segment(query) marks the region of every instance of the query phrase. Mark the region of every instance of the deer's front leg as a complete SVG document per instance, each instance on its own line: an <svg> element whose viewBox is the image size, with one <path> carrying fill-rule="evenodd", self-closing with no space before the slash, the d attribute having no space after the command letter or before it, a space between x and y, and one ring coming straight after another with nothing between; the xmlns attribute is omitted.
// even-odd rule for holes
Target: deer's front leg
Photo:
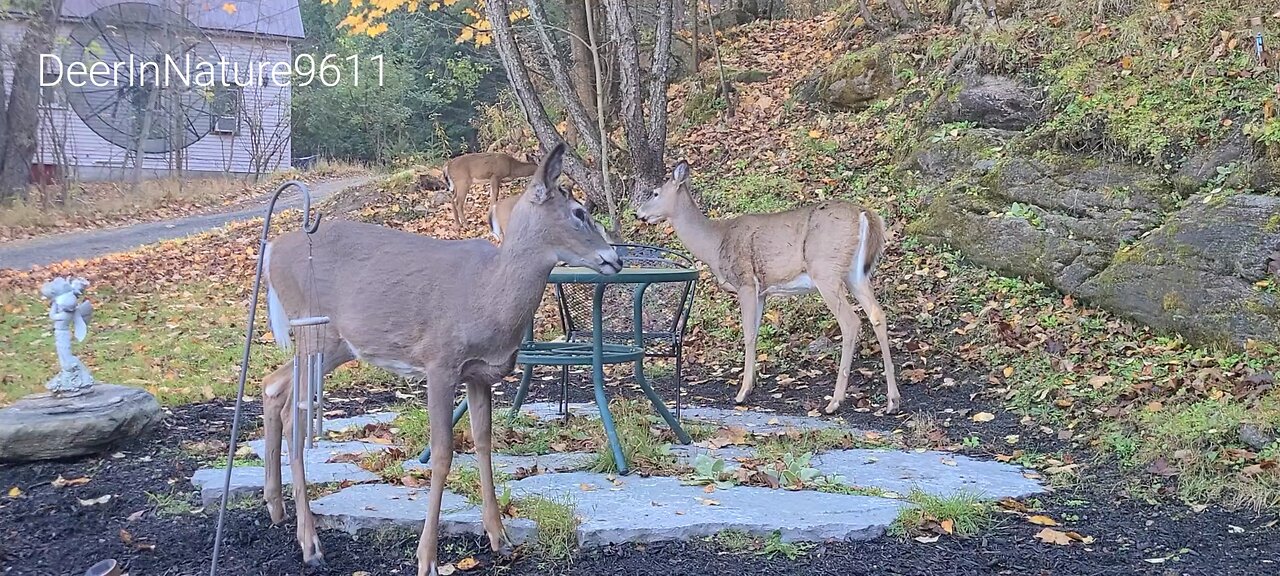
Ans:
<svg viewBox="0 0 1280 576"><path fill-rule="evenodd" d="M738 293L742 316L745 356L745 365L742 385L735 399L736 403L743 404L754 387L756 372L756 351L759 328L762 318L764 303L764 297L760 295L754 289L748 293L744 290Z"/></svg>
<svg viewBox="0 0 1280 576"><path fill-rule="evenodd" d="M428 374L428 410L430 427L431 467L430 497L427 516L417 549L418 565L418 576L436 576L438 568L438 532L443 492L453 457L452 418L452 405L456 384L457 374L450 371L435 371Z"/></svg>
<svg viewBox="0 0 1280 576"><path fill-rule="evenodd" d="M471 418L472 433L475 445L475 454L481 485L483 524L489 537L492 550L504 556L510 555L512 545L505 532L501 517L501 510L497 501L492 464L492 389L490 383L470 382L467 387L468 401Z"/></svg>
<svg viewBox="0 0 1280 576"><path fill-rule="evenodd" d="M287 408L287 402L290 391L292 365L290 361L269 375L263 382L263 407L265 448L263 456L265 464L264 496L272 523L277 524L284 520L284 509L282 493L281 462L281 452L284 412Z"/></svg>
<svg viewBox="0 0 1280 576"><path fill-rule="evenodd" d="M496 176L490 178L489 184L490 200L490 205L492 206L497 204L501 183L501 179Z"/></svg>

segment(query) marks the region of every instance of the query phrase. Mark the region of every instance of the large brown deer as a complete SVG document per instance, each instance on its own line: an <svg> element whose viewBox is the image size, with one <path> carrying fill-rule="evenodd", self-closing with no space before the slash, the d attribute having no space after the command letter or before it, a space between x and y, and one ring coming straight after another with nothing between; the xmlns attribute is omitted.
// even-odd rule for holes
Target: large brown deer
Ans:
<svg viewBox="0 0 1280 576"><path fill-rule="evenodd" d="M488 218L491 234L495 240L501 242L503 237L503 231L506 227L514 207L519 199L519 195L504 198L492 206L489 211ZM606 228L593 219L592 223L600 234L611 244L619 243L618 239L608 232ZM563 193L571 195L566 189Z"/></svg>
<svg viewBox="0 0 1280 576"><path fill-rule="evenodd" d="M506 154L485 152L466 154L451 159L445 165L443 171L449 191L452 195L452 206L455 220L460 228L464 225L464 212L465 202L473 182L488 180L491 206L497 204L499 191L501 182L514 178L532 176L539 165L534 163L524 162Z"/></svg>
<svg viewBox="0 0 1280 576"><path fill-rule="evenodd" d="M272 241L267 250L269 316L273 333L281 344L289 347L288 320L309 316L328 316L329 323L318 328L323 334L303 339L323 352L322 371L326 374L347 361L359 359L406 377L426 380L432 454L429 509L418 548L418 575L436 575L439 515L443 490L453 454L451 416L457 384L465 383L481 484L483 524L494 551L504 551L507 542L494 490L491 454L491 386L513 370L517 349L542 297L550 271L559 262L588 267L608 275L622 268L618 254L597 232L584 208L557 185L565 145L560 144L548 154L514 207L505 241L498 247L483 239L443 241L366 223L331 221L311 236L296 231ZM291 412L293 366L289 363L267 376L263 385L266 476L264 495L273 523L284 518L281 482L281 431L292 428ZM290 463L299 542L307 564L318 565L323 559L307 497L302 451L291 434ZM299 380L308 381L304 366Z"/></svg>
<svg viewBox="0 0 1280 576"><path fill-rule="evenodd" d="M745 344L745 374L735 401L742 404L753 389L756 373L756 341L767 297L806 294L816 290L837 319L842 335L840 367L831 401L823 410L834 414L845 397L855 345L862 325L845 292L846 286L868 316L881 348L887 385L887 412L896 412L900 406L884 315L871 287L871 277L885 246L885 226L882 218L873 211L849 202L831 200L778 213L745 215L730 219L711 220L700 211L689 191L689 167L683 161L676 166L672 176L637 211L638 218L652 224L669 220L682 243L698 258L705 262L722 288L736 295L740 303Z"/></svg>

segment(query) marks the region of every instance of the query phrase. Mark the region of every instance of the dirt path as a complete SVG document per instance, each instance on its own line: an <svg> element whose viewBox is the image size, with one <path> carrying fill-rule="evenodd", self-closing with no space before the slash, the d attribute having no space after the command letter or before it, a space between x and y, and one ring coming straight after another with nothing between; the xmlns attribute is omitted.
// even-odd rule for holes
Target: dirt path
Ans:
<svg viewBox="0 0 1280 576"><path fill-rule="evenodd" d="M198 215L172 220L143 223L124 227L58 234L9 243L0 246L0 268L26 269L72 259L89 258L127 250L143 245L195 234L233 222L262 216L269 196L263 196L229 211ZM314 203L336 192L367 183L374 176L362 175L323 182L310 187ZM294 191L287 191L277 205L277 210L301 207L301 197Z"/></svg>

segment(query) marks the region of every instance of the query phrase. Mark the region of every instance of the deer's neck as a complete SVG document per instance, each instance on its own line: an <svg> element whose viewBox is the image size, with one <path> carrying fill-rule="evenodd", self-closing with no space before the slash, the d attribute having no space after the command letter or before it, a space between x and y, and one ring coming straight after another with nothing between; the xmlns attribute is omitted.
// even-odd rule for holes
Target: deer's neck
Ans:
<svg viewBox="0 0 1280 576"><path fill-rule="evenodd" d="M516 237L508 236L500 246L489 281L482 289L485 293L485 301L499 303L510 307L504 315L514 313L519 315L522 319L531 316L541 301L549 273L557 262L555 254L543 248L532 246ZM522 331L524 327L522 324L516 327Z"/></svg>
<svg viewBox="0 0 1280 576"><path fill-rule="evenodd" d="M709 218L703 213L687 193L679 195L679 205L670 219L672 225L681 241L693 255L707 264L713 272L718 271L721 252L720 247L723 237L722 224Z"/></svg>

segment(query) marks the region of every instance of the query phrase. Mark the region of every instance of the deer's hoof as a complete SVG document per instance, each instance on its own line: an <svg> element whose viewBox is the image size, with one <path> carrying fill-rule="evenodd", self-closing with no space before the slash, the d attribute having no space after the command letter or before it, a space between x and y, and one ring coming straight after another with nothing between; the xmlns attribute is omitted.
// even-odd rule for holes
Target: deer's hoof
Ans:
<svg viewBox="0 0 1280 576"><path fill-rule="evenodd" d="M312 568L319 568L323 567L325 563L323 557L322 553L317 552L309 558L304 559L304 563L308 566Z"/></svg>
<svg viewBox="0 0 1280 576"><path fill-rule="evenodd" d="M828 415L832 415L839 411L840 403L832 402L823 408L823 413Z"/></svg>
<svg viewBox="0 0 1280 576"><path fill-rule="evenodd" d="M900 400L896 399L890 399L886 405L885 412L887 414L897 414L900 410Z"/></svg>

